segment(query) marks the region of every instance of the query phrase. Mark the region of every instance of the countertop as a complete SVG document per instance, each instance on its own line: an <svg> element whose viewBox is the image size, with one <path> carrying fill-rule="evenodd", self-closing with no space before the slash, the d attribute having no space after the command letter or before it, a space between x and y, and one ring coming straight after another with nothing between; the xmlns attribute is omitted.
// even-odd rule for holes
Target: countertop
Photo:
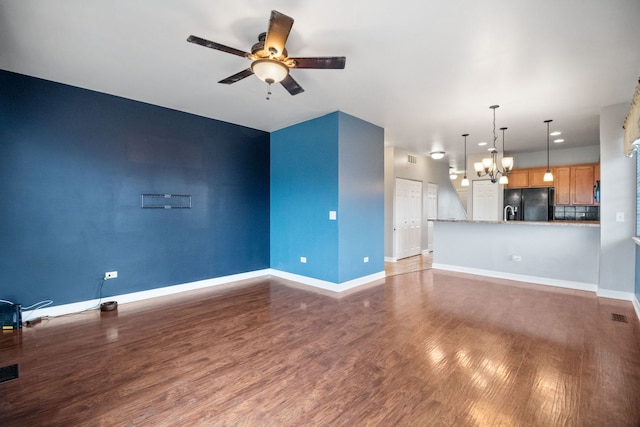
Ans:
<svg viewBox="0 0 640 427"><path fill-rule="evenodd" d="M432 221L439 222L466 223L481 224L494 224L517 225L538 225L547 226L592 227L600 227L600 221L512 221L499 221L477 220L446 219L438 219Z"/></svg>

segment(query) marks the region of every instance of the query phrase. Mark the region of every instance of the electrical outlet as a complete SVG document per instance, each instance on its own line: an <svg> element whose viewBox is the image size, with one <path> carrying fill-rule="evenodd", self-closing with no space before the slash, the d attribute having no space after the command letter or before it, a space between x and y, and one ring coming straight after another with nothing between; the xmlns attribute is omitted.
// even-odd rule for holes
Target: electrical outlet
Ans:
<svg viewBox="0 0 640 427"><path fill-rule="evenodd" d="M364 257L363 261L364 263L368 263L369 261L369 257Z"/></svg>
<svg viewBox="0 0 640 427"><path fill-rule="evenodd" d="M118 272L116 271L112 271L110 272L106 272L104 275L104 279L106 280L113 279L118 277Z"/></svg>
<svg viewBox="0 0 640 427"><path fill-rule="evenodd" d="M307 262L307 258L305 257L300 257L300 261L301 263L305 263Z"/></svg>

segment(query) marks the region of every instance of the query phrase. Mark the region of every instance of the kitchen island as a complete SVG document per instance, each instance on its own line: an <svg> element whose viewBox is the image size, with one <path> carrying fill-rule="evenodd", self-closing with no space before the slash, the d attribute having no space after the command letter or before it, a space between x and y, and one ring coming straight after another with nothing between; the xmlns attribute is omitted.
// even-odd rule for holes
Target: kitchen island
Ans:
<svg viewBox="0 0 640 427"><path fill-rule="evenodd" d="M599 270L600 226L597 222L554 221L550 222L509 221L437 220L434 224L434 251L433 268L554 286L597 292Z"/></svg>

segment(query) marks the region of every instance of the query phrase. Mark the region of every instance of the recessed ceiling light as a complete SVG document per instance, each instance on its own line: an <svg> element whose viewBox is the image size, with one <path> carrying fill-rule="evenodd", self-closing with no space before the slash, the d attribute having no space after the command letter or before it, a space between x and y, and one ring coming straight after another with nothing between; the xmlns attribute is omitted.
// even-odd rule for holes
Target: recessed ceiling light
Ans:
<svg viewBox="0 0 640 427"><path fill-rule="evenodd" d="M479 142L478 145L481 146L486 146L487 144L487 142Z"/></svg>
<svg viewBox="0 0 640 427"><path fill-rule="evenodd" d="M561 135L561 132L559 131L553 131L555 132L551 132L550 135L551 136L556 136Z"/></svg>
<svg viewBox="0 0 640 427"><path fill-rule="evenodd" d="M552 142L557 143L561 143L565 141L564 139L556 139Z"/></svg>

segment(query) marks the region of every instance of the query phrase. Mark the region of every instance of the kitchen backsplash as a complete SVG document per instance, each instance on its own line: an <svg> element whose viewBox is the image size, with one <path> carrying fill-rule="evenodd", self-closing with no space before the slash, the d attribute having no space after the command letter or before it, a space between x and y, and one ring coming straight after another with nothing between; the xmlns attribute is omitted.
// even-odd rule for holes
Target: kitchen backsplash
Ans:
<svg viewBox="0 0 640 427"><path fill-rule="evenodd" d="M563 221L561 220L570 221L600 221L599 210L599 206L554 206L554 220Z"/></svg>

